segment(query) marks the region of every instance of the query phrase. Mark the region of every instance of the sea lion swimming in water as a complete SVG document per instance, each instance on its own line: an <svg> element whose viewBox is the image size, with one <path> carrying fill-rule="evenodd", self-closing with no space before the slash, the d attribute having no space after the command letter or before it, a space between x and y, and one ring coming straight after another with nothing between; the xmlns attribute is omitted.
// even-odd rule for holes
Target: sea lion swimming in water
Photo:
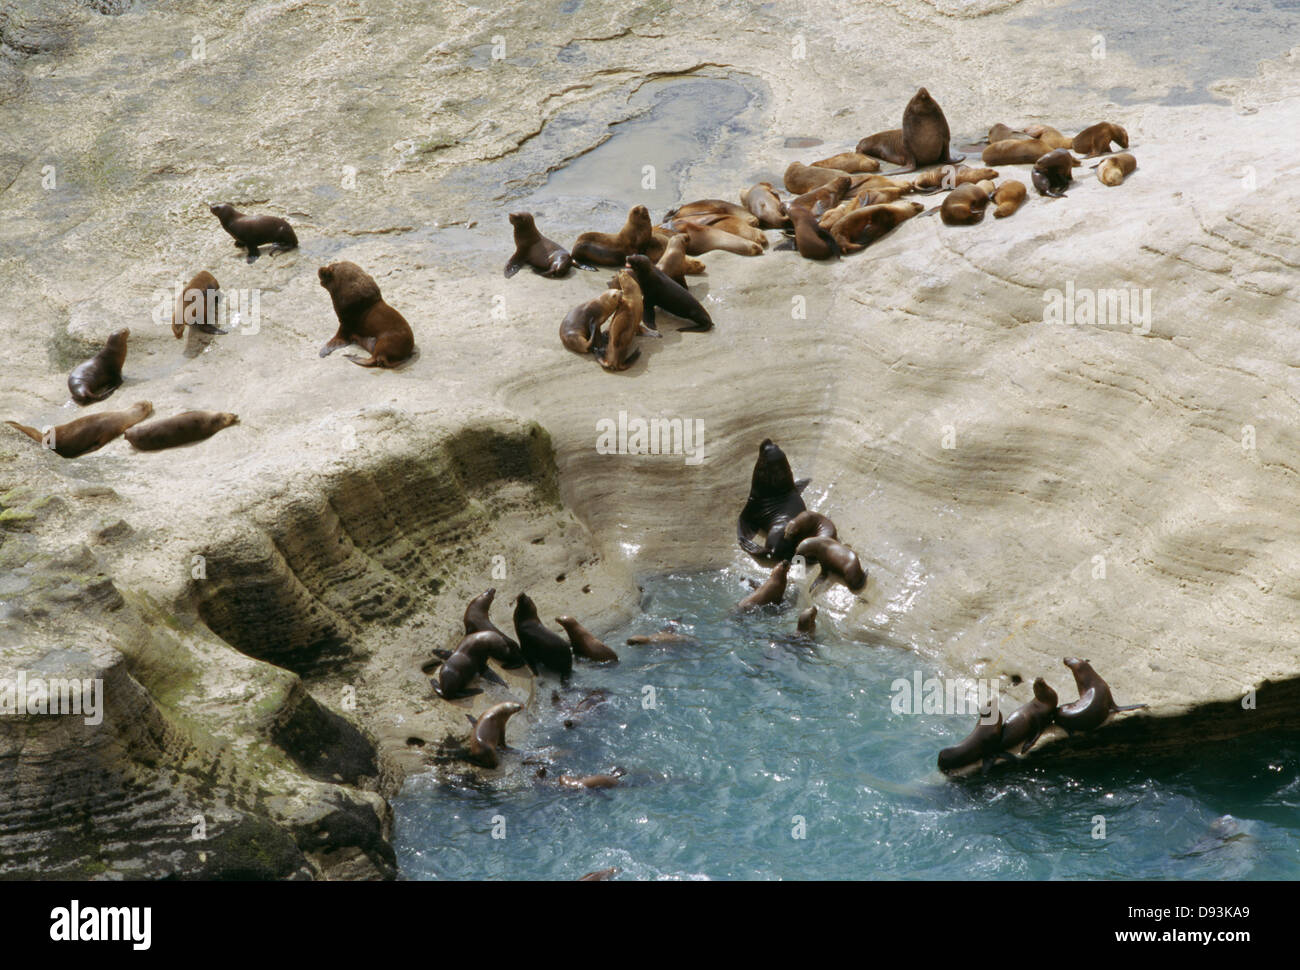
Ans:
<svg viewBox="0 0 1300 970"><path fill-rule="evenodd" d="M1004 723L1001 738L1001 746L1004 751L1009 751L1017 745L1022 745L1018 754L1023 755L1030 750L1041 734L1055 719L1059 695L1040 677L1033 682L1034 699L1018 708Z"/></svg>
<svg viewBox="0 0 1300 970"><path fill-rule="evenodd" d="M78 404L84 405L105 400L123 383L122 369L127 353L127 343L130 333L129 329L124 328L116 331L108 337L103 347L91 358L76 366L69 375L67 384L72 397Z"/></svg>
<svg viewBox="0 0 1300 970"><path fill-rule="evenodd" d="M1074 658L1065 658L1063 662L1073 673L1080 696L1075 702L1057 708L1055 722L1068 733L1093 730L1105 722L1112 713L1123 712L1146 708L1146 704L1123 706L1116 705L1108 685L1091 667L1087 661Z"/></svg>
<svg viewBox="0 0 1300 970"><path fill-rule="evenodd" d="M797 622L797 633L806 637L813 637L816 631L816 619L818 612L818 606L812 605L800 613Z"/></svg>
<svg viewBox="0 0 1300 970"><path fill-rule="evenodd" d="M751 594L738 604L738 610L749 610L760 606L772 604L779 604L783 599L786 589L790 562L783 560L773 568L768 578Z"/></svg>
<svg viewBox="0 0 1300 970"><path fill-rule="evenodd" d="M625 644L632 645L684 644L688 643L698 644L698 639L688 634L677 631L674 624L669 624L657 633L646 635L635 635L627 638Z"/></svg>
<svg viewBox="0 0 1300 970"><path fill-rule="evenodd" d="M93 452L122 434L129 428L150 416L153 411L152 403L143 400L121 411L106 411L82 416L64 424L53 427L44 435L38 430L11 420L5 422L42 445L64 458L74 458Z"/></svg>
<svg viewBox="0 0 1300 970"><path fill-rule="evenodd" d="M535 224L534 216L528 212L509 213L508 218L513 227L515 252L505 266L504 273L506 278L514 277L525 264L531 267L537 274L550 278L561 278L571 270L573 260L570 253L557 243L541 235Z"/></svg>
<svg viewBox="0 0 1300 970"><path fill-rule="evenodd" d="M749 495L737 521L737 537L742 549L756 558L770 560L778 558L776 554L786 525L807 508L800 494L811 479L794 480L789 462L782 450L769 439L764 439L759 448L759 454L753 470ZM753 541L755 533L767 530L766 543L761 547Z"/></svg>
<svg viewBox="0 0 1300 970"><path fill-rule="evenodd" d="M957 163L964 159L965 155L953 155L950 151L950 134L948 124L941 108L932 98L926 88L921 87L908 103L904 111L902 128L881 132L863 139L857 146L857 153L873 156L903 167L887 174L898 174L935 164Z"/></svg>
<svg viewBox="0 0 1300 970"><path fill-rule="evenodd" d="M572 616L556 616L555 621L566 631L575 657L599 663L618 663L619 659L617 653L593 635Z"/></svg>
<svg viewBox="0 0 1300 970"><path fill-rule="evenodd" d="M509 657L501 663L507 669L516 669L525 665L526 661L517 642L494 625L490 618L490 608L493 602L496 590L493 586L469 602L463 616L464 633L469 634L485 631L489 631L500 635L510 649Z"/></svg>

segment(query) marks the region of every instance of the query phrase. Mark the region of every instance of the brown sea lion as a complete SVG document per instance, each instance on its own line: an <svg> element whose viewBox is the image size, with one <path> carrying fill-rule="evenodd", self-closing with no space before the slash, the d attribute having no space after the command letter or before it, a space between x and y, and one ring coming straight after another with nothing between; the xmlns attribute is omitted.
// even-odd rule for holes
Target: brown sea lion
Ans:
<svg viewBox="0 0 1300 970"><path fill-rule="evenodd" d="M850 213L835 226L831 233L842 252L849 253L859 251L891 231L904 221L923 211L924 206L917 202L894 202L896 203L871 205L860 208Z"/></svg>
<svg viewBox="0 0 1300 970"><path fill-rule="evenodd" d="M513 227L515 252L505 266L504 273L506 278L514 277L524 265L531 266L536 273L549 278L561 278L569 272L572 266L572 257L563 247L548 238L541 235L535 224L534 216L527 212L509 213L508 218Z"/></svg>
<svg viewBox="0 0 1300 970"><path fill-rule="evenodd" d="M802 195L847 175L848 173L832 169L808 166L796 161L788 166L783 176L784 188L796 196Z"/></svg>
<svg viewBox="0 0 1300 970"><path fill-rule="evenodd" d="M982 221L990 198L987 187L992 185L988 181L960 185L945 196L940 207L940 216L945 225L972 225Z"/></svg>
<svg viewBox="0 0 1300 970"><path fill-rule="evenodd" d="M544 667L559 673L562 681L567 681L572 671L573 653L568 641L544 626L538 616L535 604L526 594L520 593L517 598L513 618L517 638L529 667L535 675Z"/></svg>
<svg viewBox="0 0 1300 970"><path fill-rule="evenodd" d="M1041 734L1055 719L1058 702L1058 694L1040 677L1033 682L1034 699L1023 705L1007 718L1003 726L1001 738L1001 749L1009 751L1017 745L1022 745L1019 754L1024 755L1030 750Z"/></svg>
<svg viewBox="0 0 1300 970"><path fill-rule="evenodd" d="M717 199L706 199L688 203L668 211L665 216L665 221L673 219L701 215L717 215L737 218L751 226L757 227L759 223L758 216L743 206Z"/></svg>
<svg viewBox="0 0 1300 970"><path fill-rule="evenodd" d="M189 444L207 439L219 431L238 423L238 416L231 413L202 410L191 410L173 416L136 425L125 432L126 439L135 449L143 451L154 451Z"/></svg>
<svg viewBox="0 0 1300 970"><path fill-rule="evenodd" d="M772 570L768 578L750 595L738 603L738 610L749 610L765 605L780 603L785 594L790 563L786 561L781 561Z"/></svg>
<svg viewBox="0 0 1300 970"><path fill-rule="evenodd" d="M708 268L700 260L686 256L686 238L679 234L675 234L669 239L662 256L656 263L657 267L682 287L687 287L686 275L703 275Z"/></svg>
<svg viewBox="0 0 1300 970"><path fill-rule="evenodd" d="M608 881L613 879L620 871L616 866L607 868L587 873L575 881Z"/></svg>
<svg viewBox="0 0 1300 970"><path fill-rule="evenodd" d="M620 293L620 299L610 319L604 355L597 359L606 370L623 371L640 356L640 349L634 346L635 337L643 330L644 303L642 293L634 275L629 269L623 269L615 277Z"/></svg>
<svg viewBox="0 0 1300 970"><path fill-rule="evenodd" d="M818 217L802 207L790 206L787 210L793 226L793 240L788 240L778 245L775 249L782 250L795 249L805 258L817 260L834 259L840 258L839 246L829 231L820 226Z"/></svg>
<svg viewBox="0 0 1300 970"><path fill-rule="evenodd" d="M72 397L78 404L85 405L107 399L123 383L122 369L127 353L127 344L130 333L129 329L124 328L116 331L108 337L103 347L91 358L76 366L69 375L67 384Z"/></svg>
<svg viewBox="0 0 1300 970"><path fill-rule="evenodd" d="M1073 673L1080 696L1075 702L1057 708L1055 722L1069 733L1092 730L1102 725L1112 713L1123 712L1146 708L1146 704L1123 706L1116 705L1108 685L1091 667L1088 661L1075 658L1065 658L1063 662Z"/></svg>
<svg viewBox="0 0 1300 970"><path fill-rule="evenodd" d="M861 139L856 146L855 153L867 155L888 161L894 164L902 164L901 160L905 155L905 149L902 128L882 131Z"/></svg>
<svg viewBox="0 0 1300 970"><path fill-rule="evenodd" d="M1036 190L1042 195L1054 197L1064 197L1066 188L1072 180L1071 167L1080 164L1066 149L1055 149L1042 157L1035 163L1031 175L1031 179Z"/></svg>
<svg viewBox="0 0 1300 970"><path fill-rule="evenodd" d="M1097 177L1104 184L1108 186L1116 186L1122 183L1127 176L1136 170L1137 165L1135 157L1131 153L1124 152L1106 158L1097 167Z"/></svg>
<svg viewBox="0 0 1300 970"><path fill-rule="evenodd" d="M943 111L923 86L916 93L908 103L904 111L902 128L879 133L862 140L857 147L857 153L870 155L903 166L889 175L912 171L928 165L955 163L964 159L965 155L953 155L950 151L950 131Z"/></svg>
<svg viewBox="0 0 1300 970"><path fill-rule="evenodd" d="M852 174L863 173L874 173L879 171L879 161L868 155L854 151L844 152L828 158L813 162L811 167L833 169L839 172Z"/></svg>
<svg viewBox="0 0 1300 970"><path fill-rule="evenodd" d="M629 645L672 644L698 643L698 639L688 634L679 632L671 628L666 628L656 633L647 635L635 635L626 639L625 643Z"/></svg>
<svg viewBox="0 0 1300 970"><path fill-rule="evenodd" d="M767 229L782 229L790 226L790 221L783 205L770 182L760 182L743 191L741 195L741 201L758 219L758 226Z"/></svg>
<svg viewBox="0 0 1300 970"><path fill-rule="evenodd" d="M852 185L850 176L839 176L831 181L791 200L787 205L787 210L793 206L808 210L815 216L819 216L838 204L848 192Z"/></svg>
<svg viewBox="0 0 1300 970"><path fill-rule="evenodd" d="M617 654L609 647L590 633L573 617L565 615L556 617L556 622L564 628L568 636L575 657L599 663L617 663L619 659Z"/></svg>
<svg viewBox="0 0 1300 970"><path fill-rule="evenodd" d="M174 337L180 339L184 334L187 325L202 332L220 335L229 332L219 328L217 321L218 301L221 297L219 284L213 275L205 270L195 275L181 292L174 307L171 327Z"/></svg>
<svg viewBox="0 0 1300 970"><path fill-rule="evenodd" d="M814 536L798 542L795 555L803 556L806 561L819 563L821 569L809 592L814 591L833 576L839 579L854 593L860 592L867 584L867 574L855 552L839 541L825 536Z"/></svg>
<svg viewBox="0 0 1300 970"><path fill-rule="evenodd" d="M644 205L637 205L630 209L624 226L616 233L584 232L578 238L573 248L573 258L578 261L596 265L616 267L622 266L627 256L644 252L653 240L654 233L648 210Z"/></svg>
<svg viewBox="0 0 1300 970"><path fill-rule="evenodd" d="M62 457L73 458L95 451L152 414L152 404L146 400L119 411L106 411L83 416L52 428L44 434L36 429L13 421L5 422Z"/></svg>
<svg viewBox="0 0 1300 970"><path fill-rule="evenodd" d="M956 166L946 165L922 173L912 180L911 187L914 192L930 192L955 189L959 186L997 178L999 174L996 170L989 168L975 168L964 165Z"/></svg>
<svg viewBox="0 0 1300 970"><path fill-rule="evenodd" d="M691 256L699 256L715 250L729 252L744 256L757 256L763 253L763 247L757 243L709 226L701 226L690 223L683 223L680 232L685 239L686 253Z"/></svg>
<svg viewBox="0 0 1300 970"><path fill-rule="evenodd" d="M675 218L667 225L675 233L681 233L686 225L714 228L729 233L758 244L766 249L769 241L764 233L746 221L722 214L701 214Z"/></svg>
<svg viewBox="0 0 1300 970"><path fill-rule="evenodd" d="M466 634L487 631L500 635L507 645L510 652L508 657L501 664L508 669L515 669L524 666L526 662L518 643L494 625L490 618L490 610L496 591L493 586L469 602L463 616L464 630Z"/></svg>
<svg viewBox="0 0 1300 970"><path fill-rule="evenodd" d="M435 651L435 659L422 664L421 671L427 673L436 665L437 672L431 683L438 696L449 700L481 693L481 689L468 686L478 676L504 686L504 681L488 667L488 659L494 659L503 662L511 657L511 648L502 634L492 631L481 631L465 635L452 652Z"/></svg>
<svg viewBox="0 0 1300 970"><path fill-rule="evenodd" d="M987 165L1032 164L1054 149L1039 139L1012 139L994 142L982 151L981 159Z"/></svg>
<svg viewBox="0 0 1300 970"><path fill-rule="evenodd" d="M1002 751L1001 739L1003 724L1003 716L999 711L994 722L986 724L983 714L973 731L960 744L940 750L938 757L938 768L946 773L977 763L982 763L984 769L988 768Z"/></svg>
<svg viewBox="0 0 1300 970"><path fill-rule="evenodd" d="M1015 213L1024 202L1027 196L1027 189L1023 182L1016 180L1007 180L997 187L992 197L992 201L996 206L994 214L995 218L1004 218Z"/></svg>
<svg viewBox="0 0 1300 970"><path fill-rule="evenodd" d="M370 353L371 357L363 359L358 355L346 355L352 362L365 367L393 367L409 359L416 348L412 330L403 316L384 301L376 281L356 264L348 261L340 261L320 267L317 278L330 295L339 324L336 334L322 346L318 356L325 357L340 347L356 344Z"/></svg>
<svg viewBox="0 0 1300 970"><path fill-rule="evenodd" d="M996 123L989 129L986 140L990 145L999 141L1034 137L1025 129L1014 129L1002 123Z"/></svg>
<svg viewBox="0 0 1300 970"><path fill-rule="evenodd" d="M800 613L797 622L797 633L807 637L811 637L815 635L816 629L816 619L818 612L818 607L813 604Z"/></svg>
<svg viewBox="0 0 1300 970"><path fill-rule="evenodd" d="M521 704L514 702L503 702L488 709L476 719L466 714L471 726L468 749L463 755L468 760L484 767L493 768L499 766L499 750L507 747L505 740L505 732L506 724L510 717L523 709Z"/></svg>
<svg viewBox="0 0 1300 970"><path fill-rule="evenodd" d="M1112 142L1118 144L1121 149L1127 149L1129 145L1128 135L1124 127L1108 122L1100 122L1084 129L1075 136L1068 147L1079 153L1089 157L1110 152Z"/></svg>
<svg viewBox="0 0 1300 970"><path fill-rule="evenodd" d="M620 289L607 289L598 297L574 307L565 317L560 326L559 333L562 344L575 353L584 354L601 349L598 338L602 324L614 311L621 297Z"/></svg>
<svg viewBox="0 0 1300 970"><path fill-rule="evenodd" d="M881 175L857 175L851 177L849 195L858 195L866 191L896 191L903 193L910 191L913 185L913 181L896 179Z"/></svg>
<svg viewBox="0 0 1300 970"><path fill-rule="evenodd" d="M228 204L210 205L210 212L218 218L222 226L235 241L235 245L247 248L250 258L255 257L261 244L274 244L272 252L297 248L298 242L295 233L288 221L282 218L266 215L244 215Z"/></svg>
<svg viewBox="0 0 1300 970"><path fill-rule="evenodd" d="M794 549L803 539L815 536L837 539L837 531L834 523L829 517L810 510L805 510L793 518L785 527L782 543L788 546L790 555L794 555Z"/></svg>
<svg viewBox="0 0 1300 970"><path fill-rule="evenodd" d="M1072 148L1073 138L1063 134L1058 130L1050 126L1036 124L1025 127L1025 133L1030 137L1039 140L1048 145L1050 149L1065 148Z"/></svg>
<svg viewBox="0 0 1300 970"><path fill-rule="evenodd" d="M606 789L615 787L620 784L620 774L600 774L581 776L561 775L558 780L559 785L571 788L592 789Z"/></svg>
<svg viewBox="0 0 1300 970"><path fill-rule="evenodd" d="M865 204L872 204L868 202L864 202L863 198L851 196L840 204L822 214L818 219L818 225L823 229L829 231L846 215ZM872 193L865 193L866 197L871 198Z"/></svg>

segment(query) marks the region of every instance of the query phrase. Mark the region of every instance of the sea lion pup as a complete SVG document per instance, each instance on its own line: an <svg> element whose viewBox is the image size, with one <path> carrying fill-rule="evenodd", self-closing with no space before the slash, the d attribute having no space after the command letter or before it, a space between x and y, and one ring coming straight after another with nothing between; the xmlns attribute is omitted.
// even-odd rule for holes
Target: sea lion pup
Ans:
<svg viewBox="0 0 1300 970"><path fill-rule="evenodd" d="M1065 197L1065 190L1072 180L1071 167L1080 163L1065 149L1056 149L1043 156L1034 165L1031 176L1034 187L1042 195L1054 197Z"/></svg>
<svg viewBox="0 0 1300 970"><path fill-rule="evenodd" d="M191 410L172 416L133 426L124 432L126 439L136 450L153 451L185 445L205 440L223 429L239 423L238 415L232 413L201 410Z"/></svg>
<svg viewBox="0 0 1300 970"><path fill-rule="evenodd" d="M1039 140L1048 145L1049 149L1066 148L1072 148L1073 138L1063 134L1058 130L1050 126L1038 124L1026 126L1024 133L1031 138Z"/></svg>
<svg viewBox="0 0 1300 970"><path fill-rule="evenodd" d="M835 539L823 536L815 536L799 541L795 553L809 562L817 561L822 568L809 590L813 592L833 576L839 579L855 594L866 587L867 574L855 552Z"/></svg>
<svg viewBox="0 0 1300 970"><path fill-rule="evenodd" d="M228 204L210 205L210 212L218 218L222 226L235 241L236 246L246 247L250 257L256 256L260 245L273 243L272 252L298 247L298 240L289 222L282 218L266 215L244 215Z"/></svg>
<svg viewBox="0 0 1300 970"><path fill-rule="evenodd" d="M800 613L797 622L797 634L810 638L815 635L816 629L816 619L818 612L818 606L812 605Z"/></svg>
<svg viewBox="0 0 1300 970"><path fill-rule="evenodd" d="M841 255L839 245L830 232L820 226L818 218L805 208L791 205L786 209L793 225L793 242L783 242L776 247L777 250L795 248L803 258L818 260L839 259Z"/></svg>
<svg viewBox="0 0 1300 970"><path fill-rule="evenodd" d="M807 509L800 494L811 479L794 480L789 462L782 450L769 439L764 439L759 448L759 453L751 477L751 488L745 505L738 518L737 534L740 547L752 556L769 561L780 558L777 554L785 529L791 520ZM752 540L755 535L760 530L767 530L765 545L760 546Z"/></svg>
<svg viewBox="0 0 1300 970"><path fill-rule="evenodd" d="M823 185L793 199L787 205L787 211L793 207L805 208L815 216L819 216L831 208L839 204L852 186L851 176L842 175Z"/></svg>
<svg viewBox="0 0 1300 970"><path fill-rule="evenodd" d="M774 604L779 604L783 599L786 589L790 562L782 560L774 567L766 580L751 594L740 602L737 608L742 611L749 610L765 605Z"/></svg>
<svg viewBox="0 0 1300 970"><path fill-rule="evenodd" d="M93 452L125 432L129 428L148 417L153 411L152 404L146 400L119 411L107 411L82 416L64 424L53 427L44 435L36 429L11 420L6 423L64 458L74 458Z"/></svg>
<svg viewBox="0 0 1300 970"><path fill-rule="evenodd" d="M648 210L643 204L630 208L625 225L616 233L584 232L578 238L572 250L573 258L578 261L602 266L621 267L626 257L645 251L653 239L653 228Z"/></svg>
<svg viewBox="0 0 1300 970"><path fill-rule="evenodd" d="M924 206L917 202L895 202L895 203L871 205L860 208L848 214L836 224L830 233L843 253L850 253L861 250L894 229L903 222L923 211Z"/></svg>
<svg viewBox="0 0 1300 970"><path fill-rule="evenodd" d="M1100 122L1084 129L1075 136L1068 147L1081 154L1090 157L1111 152L1111 142L1118 144L1121 149L1127 149L1129 145L1128 135L1124 127L1108 122Z"/></svg>
<svg viewBox="0 0 1300 970"><path fill-rule="evenodd" d="M1046 143L1037 139L1013 139L994 142L982 151L981 158L985 165L1032 164L1052 150Z"/></svg>
<svg viewBox="0 0 1300 970"><path fill-rule="evenodd" d="M766 248L769 241L764 233L747 222L733 217L721 214L700 214L675 218L666 225L674 233L680 233L687 226L693 226L717 229L740 237Z"/></svg>
<svg viewBox="0 0 1300 970"><path fill-rule="evenodd" d="M857 153L870 155L904 167L888 174L907 172L929 165L955 163L964 159L965 155L954 155L949 151L950 133L943 111L923 86L916 93L908 103L904 111L902 128L878 133L859 141Z"/></svg>
<svg viewBox="0 0 1300 970"><path fill-rule="evenodd" d="M849 174L868 173L874 173L879 171L879 164L878 160L868 155L853 151L840 153L829 158L813 162L811 167L818 168L826 168Z"/></svg>
<svg viewBox="0 0 1300 970"><path fill-rule="evenodd" d="M954 189L962 185L995 179L1000 175L996 170L989 168L974 168L964 165L954 166L948 165L922 172L910 183L911 191L927 193Z"/></svg>
<svg viewBox="0 0 1300 970"><path fill-rule="evenodd" d="M677 218L682 218L700 215L715 215L735 217L755 228L760 224L757 215L744 206L718 199L707 199L688 203L668 211L665 216L665 221Z"/></svg>
<svg viewBox="0 0 1300 970"><path fill-rule="evenodd" d="M657 267L676 283L684 288L687 284L685 277L689 275L703 275L707 269L703 261L686 256L686 239L679 234L674 234L669 240L662 256L656 263Z"/></svg>
<svg viewBox="0 0 1300 970"><path fill-rule="evenodd" d="M1097 168L1097 177L1104 184L1108 186L1116 186L1122 183L1127 176L1137 169L1136 157L1126 152L1110 156L1103 160Z"/></svg>
<svg viewBox="0 0 1300 970"><path fill-rule="evenodd" d="M560 340L564 347L578 354L584 354L600 349L597 339L602 325L614 312L621 297L621 290L612 288L604 291L599 297L576 306L566 315L559 328Z"/></svg>
<svg viewBox="0 0 1300 970"><path fill-rule="evenodd" d="M174 308L171 329L175 338L180 339L184 334L187 325L202 332L219 335L229 332L219 328L215 315L218 307L220 285L212 274L204 270L192 278L177 298Z"/></svg>
<svg viewBox="0 0 1300 970"><path fill-rule="evenodd" d="M940 770L946 773L977 763L982 763L982 769L987 770L1001 752L1002 748L1001 738L1003 726L1003 717L1000 711L994 723L985 723L983 714L973 731L960 744L940 750L936 764Z"/></svg>
<svg viewBox="0 0 1300 970"><path fill-rule="evenodd" d="M568 636L575 657L599 663L619 663L618 655L609 647L595 637L573 617L565 615L554 618L564 628Z"/></svg>
<svg viewBox="0 0 1300 970"><path fill-rule="evenodd" d="M482 693L481 688L472 688L468 685L478 676L504 686L504 682L488 665L489 658L501 660L510 655L510 648L501 634L491 631L483 631L465 635L453 652L439 651L434 652L436 658L422 665L421 669L425 674L437 664L437 672L431 683L438 696L448 700Z"/></svg>
<svg viewBox="0 0 1300 970"><path fill-rule="evenodd" d="M784 188L796 196L807 193L847 175L848 173L833 169L809 166L796 161L788 166L783 176Z"/></svg>
<svg viewBox="0 0 1300 970"><path fill-rule="evenodd" d="M990 127L985 140L989 145L999 141L1031 138L1035 137L1026 129L1014 129L1002 123L996 123Z"/></svg>
<svg viewBox="0 0 1300 970"><path fill-rule="evenodd" d="M819 226L823 229L829 231L845 216L865 204L872 204L864 201L862 197L852 196L833 208L828 210L819 217L817 221ZM871 193L865 193L870 198Z"/></svg>
<svg viewBox="0 0 1300 970"><path fill-rule="evenodd" d="M1054 721L1068 733L1093 730L1105 722L1112 713L1129 711L1146 708L1146 703L1120 707L1116 705L1108 685L1091 667L1087 661L1074 658L1065 658L1063 662L1073 673L1080 696L1076 701L1058 708Z"/></svg>
<svg viewBox="0 0 1300 970"><path fill-rule="evenodd" d="M1058 694L1040 677L1033 682L1034 699L1019 708L1004 722L1001 739L1001 746L1004 751L1010 751L1017 745L1022 745L1018 754L1023 755L1030 750L1041 734L1054 721L1058 702Z"/></svg>
<svg viewBox="0 0 1300 970"><path fill-rule="evenodd" d="M741 201L758 219L758 227L766 229L784 229L791 225L785 206L780 200L770 182L760 182L743 191L741 195Z"/></svg>
<svg viewBox="0 0 1300 970"><path fill-rule="evenodd" d="M541 666L560 673L562 682L567 681L572 671L573 655L569 642L543 625L538 617L536 606L526 594L522 593L517 597L513 618L516 634L525 658L531 671L537 675Z"/></svg>
<svg viewBox="0 0 1300 970"><path fill-rule="evenodd" d="M673 280L643 255L629 256L626 262L627 268L634 274L642 296L644 323L648 326L655 326L656 309L661 309L690 322L694 325L680 328L678 332L704 332L714 327L710 315L687 289Z"/></svg>
<svg viewBox="0 0 1300 970"><path fill-rule="evenodd" d="M990 182L981 182L961 185L946 195L940 207L940 216L945 225L972 225L982 221L989 199Z"/></svg>
<svg viewBox="0 0 1300 970"><path fill-rule="evenodd" d="M356 264L348 261L340 261L320 267L317 278L330 295L339 325L336 334L322 346L318 356L325 357L340 347L355 344L369 352L371 357L363 359L358 355L346 355L352 362L365 367L393 367L409 359L415 348L412 330L403 316L384 301L376 281Z"/></svg>
<svg viewBox="0 0 1300 970"><path fill-rule="evenodd" d="M610 867L585 874L574 881L608 881L613 879L621 870L616 867Z"/></svg>
<svg viewBox="0 0 1300 970"><path fill-rule="evenodd" d="M506 278L514 277L524 265L531 266L536 273L549 278L561 278L571 270L573 260L568 251L550 239L541 235L535 224L534 216L527 212L509 213L508 218L513 227L515 252L505 266L504 273Z"/></svg>
<svg viewBox="0 0 1300 970"><path fill-rule="evenodd" d="M112 333L95 356L77 365L68 376L67 384L72 397L78 404L84 405L105 400L122 384L122 369L127 353L127 344L130 332L127 327Z"/></svg>
<svg viewBox="0 0 1300 970"><path fill-rule="evenodd" d="M728 232L709 226L702 226L688 222L683 222L678 232L684 237L686 253L691 256L698 256L717 250L729 252L744 256L757 256L763 253L763 247L757 243Z"/></svg>
<svg viewBox="0 0 1300 970"><path fill-rule="evenodd" d="M617 273L612 282L617 284L620 294L620 299L610 319L604 353L598 360L606 370L623 371L640 356L640 348L633 346L635 338L644 328L643 317L644 313L643 296L635 276L629 268Z"/></svg>
<svg viewBox="0 0 1300 970"><path fill-rule="evenodd" d="M476 719L467 714L471 727L467 750L463 751L462 757L483 767L496 768L500 764L499 753L500 749L507 748L505 737L506 724L510 717L522 710L522 705L516 702L502 702L488 709Z"/></svg>
<svg viewBox="0 0 1300 970"><path fill-rule="evenodd" d="M1023 182L1016 180L1008 180L998 186L992 196L992 201L996 206L994 214L995 218L1004 218L1015 213L1024 202L1027 196L1027 189Z"/></svg>
<svg viewBox="0 0 1300 970"><path fill-rule="evenodd" d="M502 637L509 649L509 656L500 662L507 669L515 669L524 666L526 662L518 643L494 625L490 618L490 610L496 591L493 587L471 600L467 606L463 616L464 632L468 634L486 631L495 633Z"/></svg>
<svg viewBox="0 0 1300 970"><path fill-rule="evenodd" d="M837 531L833 522L828 516L806 509L797 515L786 525L781 539L776 548L776 555L784 559L791 558L795 553L796 548L801 541L813 536L837 539Z"/></svg>

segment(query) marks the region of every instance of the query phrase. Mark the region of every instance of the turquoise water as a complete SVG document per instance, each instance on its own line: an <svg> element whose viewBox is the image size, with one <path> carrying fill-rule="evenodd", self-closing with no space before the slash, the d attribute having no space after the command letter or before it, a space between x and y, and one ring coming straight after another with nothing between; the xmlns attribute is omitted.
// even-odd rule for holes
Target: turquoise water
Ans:
<svg viewBox="0 0 1300 970"><path fill-rule="evenodd" d="M938 749L962 739L974 722L970 716L892 714L890 685L895 679L942 674L905 651L867 647L836 638L823 594L815 649L783 642L796 625L795 592L788 591L784 610L737 616L729 608L749 591L737 571L655 577L644 582L643 617L626 627L597 633L620 653L622 663L604 668L580 663L558 706L548 704L555 677L540 686L540 713L523 731L512 724L503 777L489 786L462 789L431 772L410 778L394 803L396 853L404 876L416 879L573 879L591 870L618 866L621 879L1121 878L1300 879L1300 734L1261 736L1197 748L1185 758L992 772L966 780L946 780L933 766ZM526 762L547 762L549 776L625 771L622 786L609 790L571 790L538 780ZM626 646L627 635L653 632L674 618L700 640L696 645ZM608 698L564 728L568 707L601 687ZM1074 697L1070 674L1063 668L1047 677L1066 700ZM505 818L505 838L493 839L494 815ZM1105 819L1105 839L1092 838L1098 814ZM806 838L794 839L795 815L803 818ZM654 687L654 709L643 706L646 686Z"/></svg>

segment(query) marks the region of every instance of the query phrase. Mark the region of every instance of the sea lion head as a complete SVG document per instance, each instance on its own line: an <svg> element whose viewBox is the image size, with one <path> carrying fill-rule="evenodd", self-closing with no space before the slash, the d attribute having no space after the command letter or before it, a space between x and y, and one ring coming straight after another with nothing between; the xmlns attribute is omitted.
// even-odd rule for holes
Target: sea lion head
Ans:
<svg viewBox="0 0 1300 970"><path fill-rule="evenodd" d="M1033 690L1035 699L1051 707L1055 707L1058 702L1058 696L1054 689L1049 686L1042 677L1037 677L1033 683Z"/></svg>
<svg viewBox="0 0 1300 970"><path fill-rule="evenodd" d="M214 420L219 429L229 427L239 423L239 418L237 414L225 412L218 412Z"/></svg>
<svg viewBox="0 0 1300 970"><path fill-rule="evenodd" d="M1097 677L1087 660L1070 657L1063 660L1064 665L1072 671L1077 685L1081 692L1092 686Z"/></svg>
<svg viewBox="0 0 1300 970"><path fill-rule="evenodd" d="M356 264L349 261L338 261L318 268L318 276L320 283L330 294L336 308L345 308L374 302L382 298L379 288L374 279Z"/></svg>
<svg viewBox="0 0 1300 970"><path fill-rule="evenodd" d="M232 205L222 203L209 206L211 214L215 215L224 224L231 218L235 217L236 211Z"/></svg>
<svg viewBox="0 0 1300 970"><path fill-rule="evenodd" d="M794 479L788 460L781 449L770 439L764 439L759 450L759 456L754 469L752 479L752 489L759 494L783 494L794 491Z"/></svg>
<svg viewBox="0 0 1300 970"><path fill-rule="evenodd" d="M923 104L928 102L932 102L931 96L925 87L920 87L914 96L913 101L919 104Z"/></svg>
<svg viewBox="0 0 1300 970"><path fill-rule="evenodd" d="M537 620L538 616L535 604L528 595L524 593L520 593L515 600L514 620L517 625L522 620Z"/></svg>

